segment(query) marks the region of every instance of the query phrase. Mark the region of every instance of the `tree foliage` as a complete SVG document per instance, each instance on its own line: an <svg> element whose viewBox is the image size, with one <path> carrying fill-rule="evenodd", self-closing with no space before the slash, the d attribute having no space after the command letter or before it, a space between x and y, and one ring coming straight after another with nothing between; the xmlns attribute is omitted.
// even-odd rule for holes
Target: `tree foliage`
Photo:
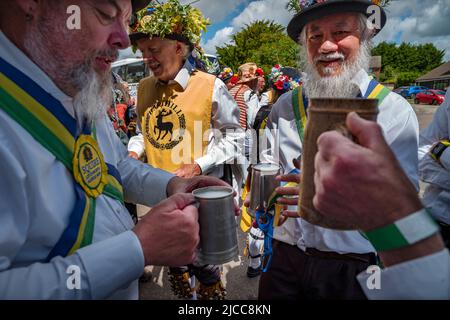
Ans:
<svg viewBox="0 0 450 320"><path fill-rule="evenodd" d="M394 43L382 42L372 50L372 55L377 56L382 56L382 68L380 78L381 81L386 82L391 82L395 83L399 86L414 83L416 79L442 64L445 54L445 50L439 50L432 43L417 45L416 44L404 43L398 46Z"/></svg>
<svg viewBox="0 0 450 320"><path fill-rule="evenodd" d="M247 25L237 33L232 36L232 42L226 46L216 48L218 57L221 64L232 68L236 72L239 66L247 62L254 62L263 69L266 74L270 73L271 68L278 63L287 66L297 67L297 61L299 52L298 45L285 34L285 30L283 26L272 21L264 20L260 20Z"/></svg>

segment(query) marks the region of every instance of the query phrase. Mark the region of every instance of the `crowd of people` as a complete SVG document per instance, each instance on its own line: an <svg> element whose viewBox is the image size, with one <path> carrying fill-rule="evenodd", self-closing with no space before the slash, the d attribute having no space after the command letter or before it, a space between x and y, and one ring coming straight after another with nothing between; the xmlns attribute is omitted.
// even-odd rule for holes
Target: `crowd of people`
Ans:
<svg viewBox="0 0 450 320"><path fill-rule="evenodd" d="M450 233L448 209L450 202L450 92L428 128L419 135L418 119L408 101L381 85L369 73L371 41L384 26L388 17L379 2L379 26L369 23L368 8L375 3L368 0L332 0L300 2L299 10L287 27L288 35L302 47L302 71L275 63L268 74L254 62L244 60L236 72L226 66L218 76L206 73L207 62L199 45L201 33L209 22L197 8L172 0L163 3L141 0L87 1L62 0L58 1L15 0L10 3L0 2L0 131L1 187L0 198L0 299L138 299L138 281L147 265L169 266L170 287L175 295L184 299L222 300L227 296L219 265L200 265L195 261L199 238L198 209L191 191L204 186L232 186L235 191L236 212L242 231L247 232L248 278L259 277L258 298L262 300L337 299L450 299L450 257L447 248ZM309 99L322 97L377 99L379 112L377 122L366 121L353 112L348 115L346 125L354 140L332 130L321 135L317 142L314 207L325 217L353 227L345 231L319 227L298 216L299 175L306 126L315 126L307 120ZM247 212L250 195L251 166L260 163L271 163L280 167L277 207L282 211L272 233L262 229L261 222ZM110 63L117 58L118 50L131 46L140 51L152 75L140 81L136 100L129 95L127 84L110 70ZM66 8L76 2L83 16L81 29L68 31ZM375 290L367 285L370 265L381 266L382 287ZM67 284L67 270L75 265L81 275L76 290ZM137 219L136 203L152 208L146 215ZM419 178L428 183L423 200L418 198ZM273 253L265 252L269 242Z"/></svg>

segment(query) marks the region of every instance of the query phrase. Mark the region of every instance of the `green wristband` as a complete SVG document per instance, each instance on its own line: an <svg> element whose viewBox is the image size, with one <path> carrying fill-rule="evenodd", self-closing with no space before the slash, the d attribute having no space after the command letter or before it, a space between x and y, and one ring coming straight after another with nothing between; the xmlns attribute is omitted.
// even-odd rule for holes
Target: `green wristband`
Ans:
<svg viewBox="0 0 450 320"><path fill-rule="evenodd" d="M389 225L377 229L362 233L371 243L376 250L378 252L391 250L409 246L431 236L440 230L438 225L429 214L425 208L424 208L416 212Z"/></svg>

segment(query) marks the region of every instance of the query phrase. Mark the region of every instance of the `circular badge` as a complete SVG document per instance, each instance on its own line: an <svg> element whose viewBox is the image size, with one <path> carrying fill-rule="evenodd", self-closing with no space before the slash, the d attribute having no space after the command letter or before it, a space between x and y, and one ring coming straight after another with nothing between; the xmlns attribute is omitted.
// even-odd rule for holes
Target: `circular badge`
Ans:
<svg viewBox="0 0 450 320"><path fill-rule="evenodd" d="M88 196L95 198L102 194L104 186L108 183L107 175L107 167L104 161L103 156L99 149L97 142L91 135L80 135L75 144L73 162L73 170L74 178L83 189Z"/></svg>
<svg viewBox="0 0 450 320"><path fill-rule="evenodd" d="M161 150L171 150L182 141L186 128L185 116L179 108L174 104L172 100L165 100L161 101L158 101L144 113L144 128L145 136L152 146Z"/></svg>

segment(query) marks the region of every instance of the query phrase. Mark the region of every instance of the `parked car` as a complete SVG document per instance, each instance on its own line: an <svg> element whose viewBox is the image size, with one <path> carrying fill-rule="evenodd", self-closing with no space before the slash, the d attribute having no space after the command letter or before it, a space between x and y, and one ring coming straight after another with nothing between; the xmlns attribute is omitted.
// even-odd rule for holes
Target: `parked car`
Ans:
<svg viewBox="0 0 450 320"><path fill-rule="evenodd" d="M441 90L427 90L417 94L414 100L415 104L425 103L426 104L439 105L443 103L445 99L445 92Z"/></svg>
<svg viewBox="0 0 450 320"><path fill-rule="evenodd" d="M422 86L401 86L393 91L401 95L405 98L408 98L415 99L416 95L421 92L428 90L430 90L429 88Z"/></svg>

